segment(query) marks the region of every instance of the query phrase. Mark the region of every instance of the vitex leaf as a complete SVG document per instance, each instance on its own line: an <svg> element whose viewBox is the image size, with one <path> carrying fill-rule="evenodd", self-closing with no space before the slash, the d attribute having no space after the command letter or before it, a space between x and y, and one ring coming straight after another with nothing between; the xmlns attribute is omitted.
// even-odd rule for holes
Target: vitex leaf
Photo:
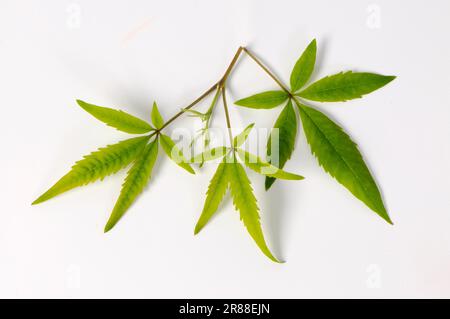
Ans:
<svg viewBox="0 0 450 319"><path fill-rule="evenodd" d="M149 138L148 136L142 136L125 140L113 145L109 145L94 152L86 156L75 164L70 171L48 190L32 203L38 204L76 187L82 186L115 173L129 164L142 152Z"/></svg>
<svg viewBox="0 0 450 319"><path fill-rule="evenodd" d="M344 73L342 72L334 75L328 76L312 84L302 91L296 94L301 97L309 100L325 102L332 102L345 101L353 99L360 98L364 95L372 92L384 86L396 78L393 76L387 76L370 73L357 73L350 71Z"/></svg>
<svg viewBox="0 0 450 319"><path fill-rule="evenodd" d="M227 149L229 148L222 146L224 147L218 147L210 149L207 150L201 153L196 155L187 162L191 163L202 163L202 162L214 160L225 156L229 150Z"/></svg>
<svg viewBox="0 0 450 319"><path fill-rule="evenodd" d="M242 145L246 140L251 131L254 126L254 123L248 125L240 134L234 137L233 142L234 147L238 147Z"/></svg>
<svg viewBox="0 0 450 319"><path fill-rule="evenodd" d="M94 105L85 102L77 99L77 103L86 111L99 120L105 123L109 126L113 127L121 131L133 134L140 134L148 132L153 129L150 124L138 118L123 111Z"/></svg>
<svg viewBox="0 0 450 319"><path fill-rule="evenodd" d="M283 168L285 164L290 158L295 146L297 131L297 115L296 115L291 101L289 101L280 114L269 137L267 144L267 154L269 158L269 163L280 168ZM275 178L268 176L265 180L265 189L268 190L275 181ZM277 156L279 160L275 160Z"/></svg>
<svg viewBox="0 0 450 319"><path fill-rule="evenodd" d="M389 223L393 224L384 206L379 190L356 145L342 129L330 119L322 113L315 109L302 105L299 106L302 123L307 140L311 147L312 152L317 158L321 166L332 176L352 193L356 197L362 201L370 208Z"/></svg>
<svg viewBox="0 0 450 319"><path fill-rule="evenodd" d="M186 170L191 174L195 174L195 172L192 168L187 162L181 150L177 147L175 143L169 136L162 134L160 134L160 143L164 151L168 156L170 158L178 165Z"/></svg>
<svg viewBox="0 0 450 319"><path fill-rule="evenodd" d="M297 92L300 88L304 86L309 79L314 69L315 64L317 47L315 38L308 46L302 54L296 63L292 71L290 78L291 92Z"/></svg>
<svg viewBox="0 0 450 319"><path fill-rule="evenodd" d="M228 173L230 164L226 163L225 158L219 165L208 187L207 195L201 215L195 227L194 234L196 234L205 226L216 211L226 192L228 187L229 181L229 175Z"/></svg>
<svg viewBox="0 0 450 319"><path fill-rule="evenodd" d="M164 121L161 115L157 106L156 102L154 102L153 105L151 115L152 122L155 126L155 127L159 129L160 128L164 125Z"/></svg>
<svg viewBox="0 0 450 319"><path fill-rule="evenodd" d="M233 163L225 164L229 166L229 170L230 188L235 208L240 212L240 217L247 229L250 235L264 254L270 259L275 262L279 262L273 255L266 244L260 221L259 210L256 199L253 193L253 189L244 169L240 163L236 162L235 157Z"/></svg>
<svg viewBox="0 0 450 319"><path fill-rule="evenodd" d="M301 180L305 178L299 175L287 172L274 166L269 163L262 160L262 159L255 155L241 149L237 149L237 153L246 166L258 173L268 176L281 179L292 180Z"/></svg>
<svg viewBox="0 0 450 319"><path fill-rule="evenodd" d="M286 92L282 91L268 91L261 93L236 101L235 104L241 106L258 109L270 109L278 106L287 100L289 96Z"/></svg>
<svg viewBox="0 0 450 319"><path fill-rule="evenodd" d="M128 172L127 176L122 186L121 192L108 221L105 227L104 231L107 232L114 227L117 222L118 222L147 184L150 178L153 167L157 158L158 150L158 142L156 138L155 140L148 144L145 149L140 155Z"/></svg>

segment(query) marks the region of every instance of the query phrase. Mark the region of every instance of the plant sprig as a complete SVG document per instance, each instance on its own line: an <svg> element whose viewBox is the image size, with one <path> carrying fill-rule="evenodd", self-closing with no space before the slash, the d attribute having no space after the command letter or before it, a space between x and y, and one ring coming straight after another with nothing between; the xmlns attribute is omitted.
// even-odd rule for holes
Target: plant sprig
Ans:
<svg viewBox="0 0 450 319"><path fill-rule="evenodd" d="M354 195L389 223L393 224L386 210L378 188L356 145L342 129L322 112L308 105L307 100L323 102L342 102L361 97L378 89L391 81L396 77L348 71L325 77L305 87L312 77L316 59L317 45L314 39L297 60L290 75L290 89L286 86L247 48L239 47L223 75L219 80L195 100L165 122L155 102L151 112L151 124L123 111L99 106L76 100L80 107L102 122L126 133L147 135L131 138L95 151L76 162L72 169L32 203L41 203L67 191L103 178L131 165L118 198L105 228L105 232L111 230L123 216L151 179L152 171L161 147L166 155L179 166L191 174L195 174L192 164L201 164L213 160L221 160L207 190L204 206L194 230L195 234L199 233L217 211L221 201L229 188L235 207L249 234L263 253L273 262L281 262L270 250L265 240L260 220L258 204L244 166L264 176L267 191L277 179L302 180L304 176L284 171L284 167L294 151L298 127L301 123L312 152L326 171ZM259 93L235 102L239 106L257 109L269 109L284 105L267 140L267 161L241 148L255 125L250 123L240 134L233 136L226 91L227 80L243 52L273 79L280 89ZM191 146L199 138L203 139L201 152L188 159L168 135L163 134L163 130L183 114L200 119L204 126L193 140ZM210 148L209 128L221 96L230 145ZM214 97L207 111L203 113L192 108L214 91ZM275 154L280 158L274 163Z"/></svg>

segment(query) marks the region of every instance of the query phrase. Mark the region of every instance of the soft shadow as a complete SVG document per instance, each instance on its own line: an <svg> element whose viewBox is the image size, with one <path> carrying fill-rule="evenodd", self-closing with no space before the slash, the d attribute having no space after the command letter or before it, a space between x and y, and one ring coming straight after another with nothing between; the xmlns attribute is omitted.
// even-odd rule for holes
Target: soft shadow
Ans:
<svg viewBox="0 0 450 319"><path fill-rule="evenodd" d="M265 222L264 229L265 229L271 244L270 246L274 254L281 260L285 261L285 253L283 249L286 236L283 239L283 235L287 233L286 228L286 221L290 220L289 212L287 212L285 203L286 201L286 189L276 184L284 181L277 180L266 193L266 196L262 197L261 204L264 213L266 224Z"/></svg>

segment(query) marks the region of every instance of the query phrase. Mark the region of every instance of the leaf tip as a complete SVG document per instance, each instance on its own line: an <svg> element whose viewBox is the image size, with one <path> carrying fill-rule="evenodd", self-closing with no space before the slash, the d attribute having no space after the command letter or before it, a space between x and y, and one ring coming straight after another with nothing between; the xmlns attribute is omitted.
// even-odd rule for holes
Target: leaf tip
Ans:
<svg viewBox="0 0 450 319"><path fill-rule="evenodd" d="M268 191L271 187L275 181L276 179L272 177L267 176L265 180L265 190Z"/></svg>
<svg viewBox="0 0 450 319"><path fill-rule="evenodd" d="M78 99L76 99L77 104L84 109L86 107L87 103L82 100Z"/></svg>
<svg viewBox="0 0 450 319"><path fill-rule="evenodd" d="M194 233L194 235L197 235L200 231L202 228L202 226L198 224L195 226Z"/></svg>
<svg viewBox="0 0 450 319"><path fill-rule="evenodd" d="M109 221L108 221L104 228L104 233L106 233L110 231L115 225L117 223Z"/></svg>

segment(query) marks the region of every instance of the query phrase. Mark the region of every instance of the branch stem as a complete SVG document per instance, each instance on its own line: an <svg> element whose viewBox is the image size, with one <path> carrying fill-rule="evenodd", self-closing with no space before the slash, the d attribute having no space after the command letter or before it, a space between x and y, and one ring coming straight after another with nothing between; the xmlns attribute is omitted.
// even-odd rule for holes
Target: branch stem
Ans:
<svg viewBox="0 0 450 319"><path fill-rule="evenodd" d="M289 89L272 73L256 56L246 48L243 48L244 52L252 59L256 62L258 66L259 66L277 83L280 88L284 91L291 97L293 97Z"/></svg>
<svg viewBox="0 0 450 319"><path fill-rule="evenodd" d="M224 85L222 88L222 92L223 104L226 117L226 121L228 130L228 133L230 141L230 147L234 148L233 147L233 137L231 129L231 125L229 113L227 104L226 95L225 82Z"/></svg>
<svg viewBox="0 0 450 319"><path fill-rule="evenodd" d="M150 136L151 137L155 135L159 135L162 130L168 126L186 111L192 108L206 97L215 90L220 90L225 91L223 90L225 83L231 72L235 66L243 50L246 50L242 47L239 47L221 79L195 100L187 106L181 111L177 113L172 117L160 128L151 133Z"/></svg>

